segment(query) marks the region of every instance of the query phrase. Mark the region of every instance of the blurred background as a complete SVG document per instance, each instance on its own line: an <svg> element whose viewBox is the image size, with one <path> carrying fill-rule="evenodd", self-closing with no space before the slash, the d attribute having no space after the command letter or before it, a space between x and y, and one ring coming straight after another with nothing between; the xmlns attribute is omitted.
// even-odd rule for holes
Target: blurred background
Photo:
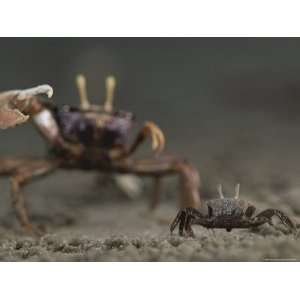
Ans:
<svg viewBox="0 0 300 300"><path fill-rule="evenodd" d="M47 83L54 87L54 100L58 105L79 103L74 80L77 73L82 73L87 76L89 97L95 104L104 100L104 80L107 75L114 74L118 80L115 102L115 107L134 112L138 118L135 133L145 120L152 120L162 128L167 138L167 152L177 153L187 158L195 164L200 171L203 187L201 192L203 197L216 197L215 187L218 182L224 183L227 194L233 193L234 183L241 182L241 194L247 195L262 206L275 205L295 214L300 213L300 161L299 157L300 143L298 136L300 124L300 39L278 38L10 38L0 38L0 90L31 87L38 84ZM1 141L0 154L26 154L42 156L45 150L44 143L30 123L11 130L0 131ZM149 143L144 146L145 153L149 152Z"/></svg>

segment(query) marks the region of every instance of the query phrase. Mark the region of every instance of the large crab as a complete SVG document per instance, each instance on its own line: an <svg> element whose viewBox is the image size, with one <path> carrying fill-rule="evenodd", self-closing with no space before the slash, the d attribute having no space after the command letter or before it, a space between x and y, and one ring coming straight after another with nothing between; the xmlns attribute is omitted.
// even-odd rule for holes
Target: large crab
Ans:
<svg viewBox="0 0 300 300"><path fill-rule="evenodd" d="M273 226L272 219L273 216L277 216L283 225L287 227L289 231L294 232L296 231L296 226L292 220L287 215L281 211L276 209L267 209L255 215L255 206L239 198L239 184L237 184L234 198L224 197L221 184L218 188L220 198L205 201L199 210L192 207L185 208L180 210L174 220L171 224L170 228L171 234L179 223L179 235L183 236L184 235L194 237L194 233L191 226L195 224L211 229L218 228L222 228L230 231L235 228L254 228L267 223Z"/></svg>
<svg viewBox="0 0 300 300"><path fill-rule="evenodd" d="M179 175L181 194L180 207L198 207L200 203L199 194L199 177L196 169L184 159L173 156L160 155L166 142L163 133L153 122L146 122L132 143L128 143L129 134L134 121L133 113L124 111L113 110L113 102L114 90L116 83L114 77L109 76L106 80L106 97L104 105L91 105L87 97L86 82L84 75L79 75L76 80L80 98L80 107L74 107L65 105L60 108L52 103L42 102L35 93L26 98L28 102L26 108L22 110L24 114L30 116L39 132L49 145L49 152L47 156L41 159L9 157L0 158L0 175L11 176L11 195L17 216L22 226L29 231L38 234L42 233L39 228L31 224L26 207L22 189L24 185L29 183L34 179L40 178L60 168L65 169L80 169L119 174L131 174L139 176L149 176L154 178L154 190L150 208L153 209L157 206L161 189L161 177L171 174ZM132 155L147 137L151 137L154 155L146 159L133 159Z"/></svg>

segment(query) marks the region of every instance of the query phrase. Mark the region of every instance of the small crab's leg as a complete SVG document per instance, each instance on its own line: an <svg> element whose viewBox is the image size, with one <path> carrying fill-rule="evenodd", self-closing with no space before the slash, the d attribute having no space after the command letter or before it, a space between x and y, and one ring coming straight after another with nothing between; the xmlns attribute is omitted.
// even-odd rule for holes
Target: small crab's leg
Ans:
<svg viewBox="0 0 300 300"><path fill-rule="evenodd" d="M59 165L58 161L44 160L30 160L18 167L14 172L11 178L11 190L13 202L13 205L16 211L17 216L22 226L28 231L33 233L40 234L41 232L37 229L30 223L25 203L24 195L22 193L22 187L26 184L30 183L30 181L39 177L44 176L55 170Z"/></svg>
<svg viewBox="0 0 300 300"><path fill-rule="evenodd" d="M277 216L280 220L286 227L294 232L296 230L296 226L290 218L282 212L278 210L274 209L266 209L254 217L257 219L264 218L269 222L273 216Z"/></svg>
<svg viewBox="0 0 300 300"><path fill-rule="evenodd" d="M180 210L177 214L175 218L172 222L170 226L170 229L171 235L178 224L182 219L184 214L185 214L184 210Z"/></svg>
<svg viewBox="0 0 300 300"><path fill-rule="evenodd" d="M174 220L171 224L170 227L170 229L171 235L178 224L179 224L179 235L182 236L184 235L184 230L185 230L187 226L188 216L186 209L183 209L179 211Z"/></svg>
<svg viewBox="0 0 300 300"><path fill-rule="evenodd" d="M138 175L143 176L148 176L156 178L157 176L174 175L179 175L179 180L181 191L181 196L180 207L192 207L196 208L200 207L200 199L199 190L200 182L199 175L196 169L186 161L182 159L174 157L158 157L154 158L145 160L136 160L126 159L117 161L113 161L109 167L109 171L113 171L121 173L129 173Z"/></svg>
<svg viewBox="0 0 300 300"><path fill-rule="evenodd" d="M191 226L193 224L201 223L201 220L203 220L203 217L201 213L197 210L193 208L186 208L180 210L173 221L170 226L170 233L171 231L171 234L179 223L179 235L184 235L184 231L187 235L187 236L194 237L194 233Z"/></svg>
<svg viewBox="0 0 300 300"><path fill-rule="evenodd" d="M245 212L245 216L248 218L251 218L255 212L256 208L253 206L248 206Z"/></svg>
<svg viewBox="0 0 300 300"><path fill-rule="evenodd" d="M186 226L188 216L185 210L184 210L181 216L181 220L179 224L179 235L182 236L184 235L184 231Z"/></svg>
<svg viewBox="0 0 300 300"><path fill-rule="evenodd" d="M189 237L193 237L195 236L191 226L193 218L192 216L188 215L187 214L185 226L185 230L187 234Z"/></svg>

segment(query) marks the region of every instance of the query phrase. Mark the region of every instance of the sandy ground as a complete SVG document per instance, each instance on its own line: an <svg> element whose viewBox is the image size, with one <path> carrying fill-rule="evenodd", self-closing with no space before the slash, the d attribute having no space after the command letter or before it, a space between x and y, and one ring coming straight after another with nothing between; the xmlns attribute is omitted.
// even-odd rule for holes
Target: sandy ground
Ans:
<svg viewBox="0 0 300 300"><path fill-rule="evenodd" d="M110 184L100 186L96 175L79 172L59 172L54 175L35 183L25 190L33 221L42 224L49 232L40 238L34 238L21 231L9 202L9 185L7 180L1 180L1 188L3 192L1 202L0 235L0 261L7 261L229 261L239 261L300 260L300 245L298 236L286 234L285 230L279 226L275 228L265 225L256 230L238 229L229 233L224 230L208 230L195 226L196 238L180 238L177 232L170 236L168 224L175 215L177 201L174 191L175 186L174 182L168 182L162 203L153 217L147 213L147 196L149 189L147 183L143 196L133 200L128 199ZM258 204L258 209L272 206L272 201L278 203L277 199L265 192L264 198L269 200L266 204ZM291 205L284 204L279 207L297 219L296 212L290 209Z"/></svg>

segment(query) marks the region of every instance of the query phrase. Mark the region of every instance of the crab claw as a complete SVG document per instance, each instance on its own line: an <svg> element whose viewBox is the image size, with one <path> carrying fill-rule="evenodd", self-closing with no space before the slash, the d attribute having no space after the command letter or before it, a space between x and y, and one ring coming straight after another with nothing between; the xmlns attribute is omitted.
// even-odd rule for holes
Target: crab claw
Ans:
<svg viewBox="0 0 300 300"><path fill-rule="evenodd" d="M46 94L50 99L53 95L53 89L50 85L44 84L45 85L41 85L31 88L18 91L14 91L17 92L16 99L16 100L20 101L24 101L28 100L32 97L44 94Z"/></svg>
<svg viewBox="0 0 300 300"><path fill-rule="evenodd" d="M152 143L152 149L158 154L162 152L165 146L165 138L163 133L159 127L155 124L152 122L145 122L145 129L147 130L151 137Z"/></svg>
<svg viewBox="0 0 300 300"><path fill-rule="evenodd" d="M26 122L29 118L30 117L23 114L18 110L17 109L11 110L2 110L1 108L0 113L0 128L2 129L6 129L10 127L13 127L20 124Z"/></svg>
<svg viewBox="0 0 300 300"><path fill-rule="evenodd" d="M46 94L50 99L53 95L53 88L46 84L44 85L40 85L32 88L21 90L16 90L8 91L0 93L0 128L4 129L15 126L21 124L25 122L29 119L28 115L24 114L24 112L31 103L34 97L42 94Z"/></svg>

